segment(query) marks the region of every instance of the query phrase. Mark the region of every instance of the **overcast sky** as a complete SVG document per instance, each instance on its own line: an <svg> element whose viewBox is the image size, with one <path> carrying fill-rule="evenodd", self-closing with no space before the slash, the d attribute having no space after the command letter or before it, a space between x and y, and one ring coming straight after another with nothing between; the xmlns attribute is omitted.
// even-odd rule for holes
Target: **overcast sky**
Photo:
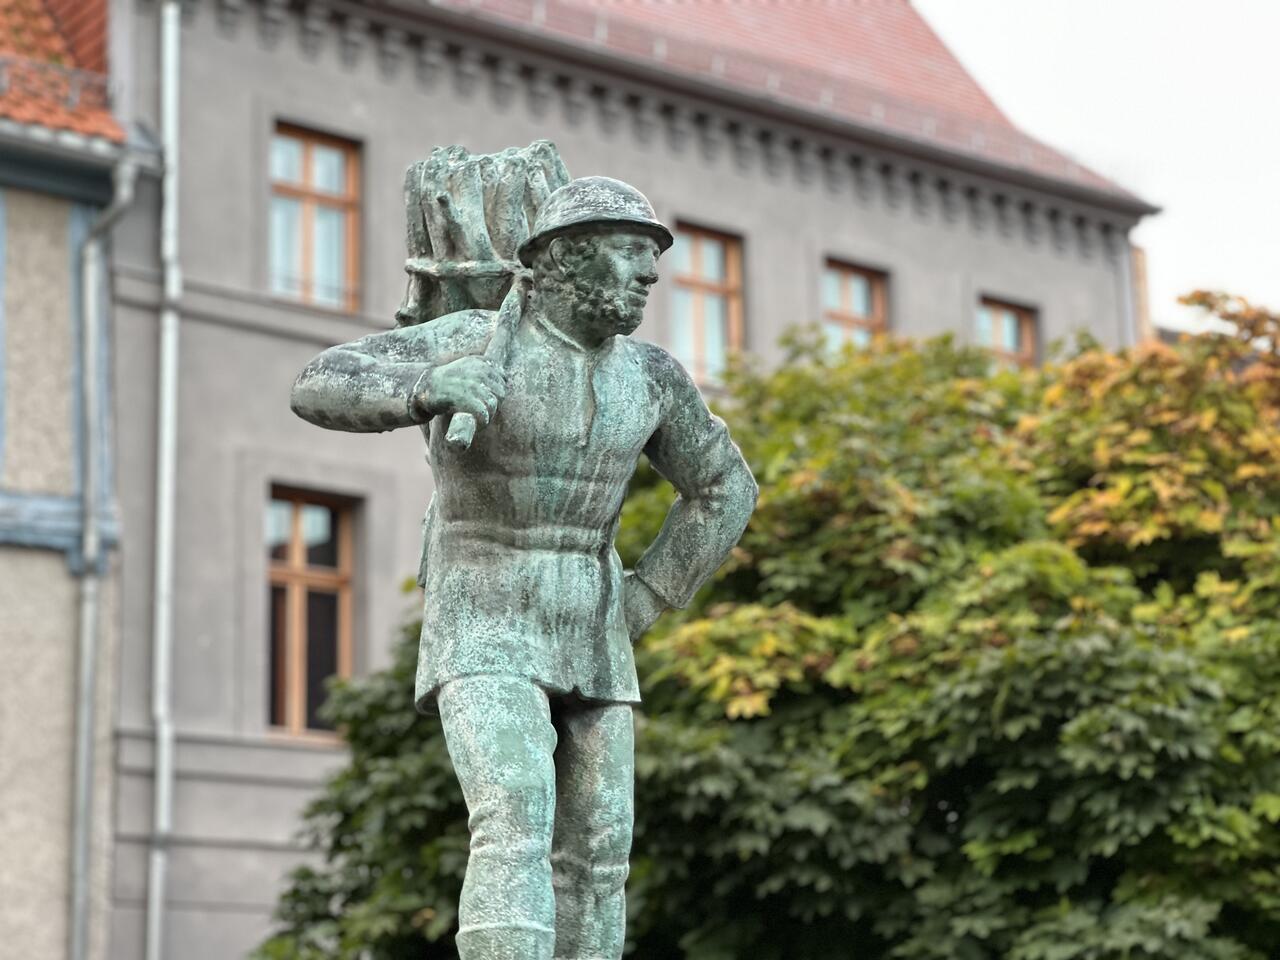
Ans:
<svg viewBox="0 0 1280 960"><path fill-rule="evenodd" d="M914 0L916 6L1013 122L1164 209L1137 229L1133 239L1148 251L1152 320L1178 326L1194 325L1194 315L1174 302L1178 295L1195 288L1223 289L1280 311L1280 0Z"/></svg>

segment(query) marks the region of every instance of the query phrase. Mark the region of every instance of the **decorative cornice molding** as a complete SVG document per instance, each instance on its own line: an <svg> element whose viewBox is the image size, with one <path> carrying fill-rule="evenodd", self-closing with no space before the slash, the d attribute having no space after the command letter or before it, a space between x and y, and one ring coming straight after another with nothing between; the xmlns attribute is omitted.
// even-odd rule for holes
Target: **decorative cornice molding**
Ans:
<svg viewBox="0 0 1280 960"><path fill-rule="evenodd" d="M939 205L944 222L954 225L960 221L963 213L963 200L960 187L949 178L939 177L934 180L934 188L939 198Z"/></svg>
<svg viewBox="0 0 1280 960"><path fill-rule="evenodd" d="M1080 256L1086 259L1091 258L1096 251L1098 237L1096 225L1082 214L1076 214L1073 220L1075 242Z"/></svg>
<svg viewBox="0 0 1280 960"><path fill-rule="evenodd" d="M566 121L572 126L576 126L583 122L590 104L591 92L587 81L578 76L572 76L562 77L561 83L563 98L563 110Z"/></svg>
<svg viewBox="0 0 1280 960"><path fill-rule="evenodd" d="M545 69L535 67L530 70L525 83L526 102L531 113L536 119L546 116L554 104L557 95L556 80L555 74Z"/></svg>
<svg viewBox="0 0 1280 960"><path fill-rule="evenodd" d="M799 139L792 144L792 153L796 178L802 186L811 186L817 178L819 163L819 149L812 141L805 139Z"/></svg>
<svg viewBox="0 0 1280 960"><path fill-rule="evenodd" d="M443 40L437 36L430 35L423 38L416 59L416 74L418 82L425 88L435 87L448 65L447 58L447 49Z"/></svg>
<svg viewBox="0 0 1280 960"><path fill-rule="evenodd" d="M973 230L980 233L988 228L991 217L987 194L977 186L971 184L964 187L963 193L968 220Z"/></svg>
<svg viewBox="0 0 1280 960"><path fill-rule="evenodd" d="M692 109L686 105L678 103L672 105L665 112L667 141L675 152L683 152L688 146L697 126L697 119Z"/></svg>
<svg viewBox="0 0 1280 960"><path fill-rule="evenodd" d="M217 18L220 28L227 34L233 36L238 28L242 13L244 12L245 0L218 0L217 9Z"/></svg>
<svg viewBox="0 0 1280 960"><path fill-rule="evenodd" d="M473 47L468 46L460 49L453 59L455 88L462 97L470 97L476 92L485 71L485 58L481 51Z"/></svg>
<svg viewBox="0 0 1280 960"><path fill-rule="evenodd" d="M633 133L638 142L647 145L654 140L662 119L661 110L661 105L657 99L651 96L641 94L636 99L632 110L633 126Z"/></svg>
<svg viewBox="0 0 1280 960"><path fill-rule="evenodd" d="M1009 197L1002 193L992 196L992 203L995 213L995 221L999 234L1006 239L1012 239L1015 235L1016 225L1015 208Z"/></svg>
<svg viewBox="0 0 1280 960"><path fill-rule="evenodd" d="M842 154L828 146L823 145L817 152L817 163L820 170L820 177L824 188L830 192L835 193L842 191L850 179L846 163Z"/></svg>
<svg viewBox="0 0 1280 960"><path fill-rule="evenodd" d="M309 59L315 59L321 50L324 34L330 22L330 9L320 0L310 0L304 5L299 25L299 40L304 56Z"/></svg>
<svg viewBox="0 0 1280 960"><path fill-rule="evenodd" d="M274 49L280 41L284 33L288 17L287 0L264 0L259 11L259 35L264 46L268 49Z"/></svg>
<svg viewBox="0 0 1280 960"><path fill-rule="evenodd" d="M597 93L594 98L597 106L601 127L606 134L611 135L617 133L621 124L624 112L629 108L624 95L617 87L607 86Z"/></svg>
<svg viewBox="0 0 1280 960"><path fill-rule="evenodd" d="M520 64L511 59L503 58L497 61L490 73L490 85L492 98L496 106L502 109L508 108L514 100L522 80L522 69Z"/></svg>
<svg viewBox="0 0 1280 960"><path fill-rule="evenodd" d="M391 81L397 76L408 52L408 35L404 30L394 27L388 27L381 32L378 45L378 56L380 68L384 79Z"/></svg>
<svg viewBox="0 0 1280 960"><path fill-rule="evenodd" d="M700 155L709 163L714 162L729 150L733 150L738 163L743 166L749 166L753 156L758 150L758 143L747 131L726 118L712 113L697 113L695 120L695 127Z"/></svg>
<svg viewBox="0 0 1280 960"><path fill-rule="evenodd" d="M370 22L365 18L354 15L348 15L343 22L339 35L339 47L340 55L343 65L349 69L353 69L358 63L361 55L370 38Z"/></svg>
<svg viewBox="0 0 1280 960"><path fill-rule="evenodd" d="M917 170L908 170L905 176L905 186L910 203L910 207L914 215L921 219L926 219L931 216L936 204L933 189L933 184L923 171Z"/></svg>
<svg viewBox="0 0 1280 960"><path fill-rule="evenodd" d="M949 167L944 157L933 160L896 153L890 146L853 142L835 133L822 133L772 117L764 118L714 101L671 92L608 73L606 68L559 61L467 34L464 27L443 28L342 0L212 0L227 20L238 22L250 3L259 7L258 25L268 48L278 42L290 17L296 17L302 50L314 58L326 35L334 34L345 69L357 69L364 46L375 44L379 68L388 81L400 76L403 62L412 60L416 81L425 89L435 89L447 70L458 98L471 98L483 82L501 110L523 101L532 117L544 117L558 105L568 126L594 123L605 136L628 134L644 145L663 135L673 152L683 152L694 143L705 163L732 162L738 169L773 178L793 176L798 184L838 192L847 188L860 203L881 202L885 208L985 232L994 228L1000 236L1037 245L1047 240L1058 251L1074 250L1086 258L1101 244L1114 244L1134 220L1034 188L1002 183L997 176Z"/></svg>
<svg viewBox="0 0 1280 960"><path fill-rule="evenodd" d="M908 188L902 168L895 162L886 161L879 164L878 170L880 186L886 206L891 210L898 210L902 208L907 197Z"/></svg>

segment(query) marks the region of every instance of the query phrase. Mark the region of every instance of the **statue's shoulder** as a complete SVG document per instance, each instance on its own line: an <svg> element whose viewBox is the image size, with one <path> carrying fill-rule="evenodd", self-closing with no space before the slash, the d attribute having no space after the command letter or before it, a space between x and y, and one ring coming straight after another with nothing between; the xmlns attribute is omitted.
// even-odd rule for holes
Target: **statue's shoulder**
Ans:
<svg viewBox="0 0 1280 960"><path fill-rule="evenodd" d="M657 345L646 341L624 338L628 348L635 360L640 364L649 380L658 388L669 388L692 382L690 377L681 363L671 353Z"/></svg>
<svg viewBox="0 0 1280 960"><path fill-rule="evenodd" d="M483 352L493 334L496 325L497 311L478 309L467 309L441 316L421 324L403 329L410 338L429 340L438 352L462 355Z"/></svg>

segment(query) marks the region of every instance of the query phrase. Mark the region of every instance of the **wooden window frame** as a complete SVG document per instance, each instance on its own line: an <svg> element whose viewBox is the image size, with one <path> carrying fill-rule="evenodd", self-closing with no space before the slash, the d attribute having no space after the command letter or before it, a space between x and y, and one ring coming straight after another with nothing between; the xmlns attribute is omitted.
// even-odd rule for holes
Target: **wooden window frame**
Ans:
<svg viewBox="0 0 1280 960"><path fill-rule="evenodd" d="M274 291L274 277L268 277L274 297L293 303L301 302L316 308L354 314L359 308L360 254L360 146L356 142L280 121L274 128L271 139L286 137L300 141L303 149L302 166L302 184L276 180L270 170L270 154L267 160L271 197L281 196L298 200L302 206L298 257L300 261L298 276L299 291L296 297ZM344 212L345 231L344 297L341 305L317 301L314 295L311 267L315 214L318 205ZM314 188L313 153L316 145L335 148L343 153L346 176L344 185L345 193L338 195Z"/></svg>
<svg viewBox="0 0 1280 960"><path fill-rule="evenodd" d="M743 245L740 237L731 234L677 222L675 233L690 240L690 273L674 273L672 280L675 286L691 292L694 352L691 358L693 379L700 384L708 384L708 377L705 352L705 329L704 298L709 295L725 297L728 331L727 351L741 351L744 347L743 291ZM713 281L701 275L702 239L709 239L723 244L725 252L724 281Z"/></svg>
<svg viewBox="0 0 1280 960"><path fill-rule="evenodd" d="M287 501L293 504L286 556L283 561L268 557L268 616L274 615L269 595L273 587L285 589L285 624L284 651L277 650L268 626L269 658L268 678L275 677L277 699L284 713L284 723L278 723L268 704L268 723L272 731L295 737L307 737L331 740L338 736L334 731L306 726L307 696L307 591L313 588L331 592L337 595L337 677L350 678L353 670L353 634L354 503L343 498L273 485L267 501ZM333 509L337 517L337 567L318 567L307 564L305 543L302 534L302 506L319 505ZM275 666L276 658L282 656L284 661L279 670Z"/></svg>
<svg viewBox="0 0 1280 960"><path fill-rule="evenodd" d="M823 323L837 324L845 329L847 343L853 330L861 329L866 330L874 336L888 332L888 275L884 272L828 257L823 266L823 287L827 271L834 271L839 277L840 309L831 309L823 305L822 314ZM854 313L852 307L852 284L850 280L854 275L867 280L871 297L871 315L864 316Z"/></svg>
<svg viewBox="0 0 1280 960"><path fill-rule="evenodd" d="M994 311L1009 311L1017 317L1020 343L1020 348L1017 352L1006 350L996 345L982 345L1000 361L1023 369L1036 367L1039 347L1038 338L1038 310L992 297L984 296L979 299L979 310L984 308Z"/></svg>

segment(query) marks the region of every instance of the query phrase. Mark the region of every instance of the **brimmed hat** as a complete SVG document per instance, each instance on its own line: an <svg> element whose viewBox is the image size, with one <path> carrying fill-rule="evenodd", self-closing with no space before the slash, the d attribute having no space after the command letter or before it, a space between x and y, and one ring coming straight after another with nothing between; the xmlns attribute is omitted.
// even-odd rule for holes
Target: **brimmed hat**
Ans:
<svg viewBox="0 0 1280 960"><path fill-rule="evenodd" d="M576 179L552 192L539 210L535 220L533 232L519 247L517 253L521 263L530 266L535 246L551 237L570 229L593 224L617 224L638 226L654 236L663 252L674 242L670 230L658 220L651 204L639 190L621 181L608 177L594 176Z"/></svg>

